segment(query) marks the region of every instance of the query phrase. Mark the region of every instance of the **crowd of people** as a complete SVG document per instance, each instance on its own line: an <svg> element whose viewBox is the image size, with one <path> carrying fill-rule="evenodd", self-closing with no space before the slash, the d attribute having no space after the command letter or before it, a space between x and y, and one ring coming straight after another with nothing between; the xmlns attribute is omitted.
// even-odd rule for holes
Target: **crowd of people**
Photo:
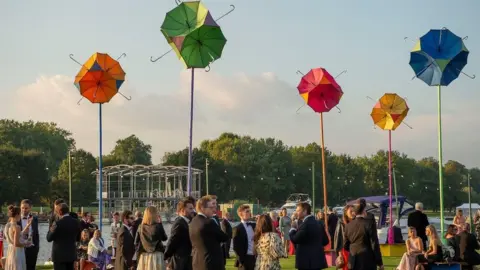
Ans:
<svg viewBox="0 0 480 270"><path fill-rule="evenodd" d="M281 270L280 259L294 253L296 269L324 269L328 267L324 250L332 250L337 254L335 264L338 269L368 270L383 269L383 264L374 216L366 212L366 200L358 199L354 205L347 205L340 220L334 213L324 214L320 211L315 217L309 203L298 203L295 213L290 217L285 208L280 211L279 216L274 212L253 217L252 210L248 205L240 205L236 212L241 222L233 228L227 212L221 221L217 215L217 203L215 195L208 195L196 200L190 196L180 200L177 205L177 218L172 225L169 238L164 228L159 212L152 206L146 207L143 213L126 210L121 213L113 213L111 227L111 249L108 248L90 213L82 213L79 219L76 213L70 212L68 205L61 199L55 201L54 212L49 221L49 230L46 237L48 242L52 242L52 259L55 270L87 269L150 270L221 270L225 268L231 245L236 256L235 267L244 270ZM476 251L480 246L475 236L469 232L469 225L461 212L457 213L445 236L447 244L443 245L434 226L429 223L421 203L417 203L414 211L408 217L408 238L405 242L407 251L403 256L397 270L421 270L444 260L462 261L469 265L480 265L480 256ZM32 204L30 200L22 200L20 207L9 205L8 210L9 222L5 225L4 234L8 247L2 266L4 270L35 270L39 247L38 219L31 213Z"/></svg>

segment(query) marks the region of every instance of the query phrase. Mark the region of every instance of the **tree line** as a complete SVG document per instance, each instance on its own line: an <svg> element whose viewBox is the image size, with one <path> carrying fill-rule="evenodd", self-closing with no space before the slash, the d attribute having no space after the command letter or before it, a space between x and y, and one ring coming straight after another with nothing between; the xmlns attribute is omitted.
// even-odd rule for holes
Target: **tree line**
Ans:
<svg viewBox="0 0 480 270"><path fill-rule="evenodd" d="M321 147L316 143L311 143L304 146L287 146L280 140L272 138L255 138L228 133L224 133L214 140L204 140L199 147L193 149L193 167L204 170L202 177L202 188L205 193L205 167L207 159L209 164L209 192L218 196L220 201L246 200L272 206L282 204L290 193L306 193L312 195L312 183L315 183L315 196L318 207L323 200L321 160ZM24 122L5 119L0 121L0 206L10 203L18 202L23 198L29 198L37 205L50 205L57 198L68 198L69 161L68 154L70 150L72 169L72 205L77 206L87 206L96 200L96 179L93 173L97 168L98 158L85 150L77 149L73 134L54 123L28 121ZM344 154L336 154L325 148L327 165L326 175L327 181L328 201L331 206L344 204L349 199L372 195L385 195L388 190L388 152L380 149L375 155L354 157ZM434 157L428 157L418 160L408 157L405 153L393 152L393 159L398 192L414 202L421 201L430 209L438 209L439 204L438 187L438 162ZM459 162L451 160L443 166L444 174L445 208L453 208L466 201L468 196L467 177L470 174L473 201L480 200L480 170L476 168L467 168ZM104 166L123 164L133 164L152 165L151 145L147 144L134 135L117 141L113 150L103 157ZM187 166L188 156L188 148L167 153L163 156L163 165ZM312 179L312 162L314 162L315 179Z"/></svg>

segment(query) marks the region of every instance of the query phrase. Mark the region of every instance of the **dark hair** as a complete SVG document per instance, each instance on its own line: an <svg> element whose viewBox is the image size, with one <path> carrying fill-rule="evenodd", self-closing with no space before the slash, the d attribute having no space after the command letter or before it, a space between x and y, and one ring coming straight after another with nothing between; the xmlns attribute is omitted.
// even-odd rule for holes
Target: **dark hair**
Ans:
<svg viewBox="0 0 480 270"><path fill-rule="evenodd" d="M357 199L355 208L355 212L357 215L361 215L364 211L366 207L366 200L362 198L358 198L360 199Z"/></svg>
<svg viewBox="0 0 480 270"><path fill-rule="evenodd" d="M181 212L182 210L183 212L185 208L186 208L188 204L192 204L193 206L193 202L189 199L185 198L187 199L180 200L177 205L177 213Z"/></svg>
<svg viewBox="0 0 480 270"><path fill-rule="evenodd" d="M21 204L29 204L27 205L32 206L32 201L28 199L25 199L21 201Z"/></svg>
<svg viewBox="0 0 480 270"><path fill-rule="evenodd" d="M18 206L10 205L8 207L8 216L9 218L13 218L19 215L20 215L20 208Z"/></svg>
<svg viewBox="0 0 480 270"><path fill-rule="evenodd" d="M90 212L83 212L82 215L83 218L87 217L89 213Z"/></svg>
<svg viewBox="0 0 480 270"><path fill-rule="evenodd" d="M311 208L310 204L309 204L305 202L301 202L297 204L297 207L299 207L303 210L305 210L307 215L310 215L311 213Z"/></svg>
<svg viewBox="0 0 480 270"><path fill-rule="evenodd" d="M62 203L58 205L59 214L64 215L68 213L69 213L69 208L67 204L66 203Z"/></svg>
<svg viewBox="0 0 480 270"><path fill-rule="evenodd" d="M114 211L113 216L119 216L120 215L119 212L115 212Z"/></svg>
<svg viewBox="0 0 480 270"><path fill-rule="evenodd" d="M59 198L60 199L55 200L54 204L55 206L65 202L63 199Z"/></svg>
<svg viewBox="0 0 480 270"><path fill-rule="evenodd" d="M124 212L123 210L121 217L122 221L123 221L129 217L130 216L134 214L129 210L125 210Z"/></svg>
<svg viewBox="0 0 480 270"><path fill-rule="evenodd" d="M264 214L259 216L256 222L255 230L254 235L254 246L257 246L259 240L263 233L274 232L273 222L269 215L268 214Z"/></svg>
<svg viewBox="0 0 480 270"><path fill-rule="evenodd" d="M194 197L192 196L188 196L183 199L186 201L190 201L192 204L193 205L195 206L196 201Z"/></svg>
<svg viewBox="0 0 480 270"><path fill-rule="evenodd" d="M446 237L448 235L456 235L455 230L456 229L457 229L456 225L451 224L451 225L448 226L447 229L445 236Z"/></svg>
<svg viewBox="0 0 480 270"><path fill-rule="evenodd" d="M345 225L347 224L352 220L349 220L349 218L347 214L349 209L353 207L352 205L346 205L343 210L343 213L342 220Z"/></svg>

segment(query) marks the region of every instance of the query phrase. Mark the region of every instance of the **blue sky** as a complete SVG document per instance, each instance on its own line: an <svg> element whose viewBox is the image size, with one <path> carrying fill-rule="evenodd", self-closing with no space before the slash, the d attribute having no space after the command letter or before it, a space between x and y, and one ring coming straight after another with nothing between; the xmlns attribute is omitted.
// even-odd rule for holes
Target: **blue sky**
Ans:
<svg viewBox="0 0 480 270"><path fill-rule="evenodd" d="M274 136L290 144L305 144L318 139L318 117L306 108L295 114L302 101L297 95L295 87L299 79L295 71L322 66L334 74L349 70L337 80L346 94L339 105L343 113L331 112L325 116L326 145L334 151L358 155L369 154L386 146L386 132L373 129L369 114L373 102L365 97L379 98L384 92L395 92L407 98L411 111L406 120L414 129L401 126L394 134L394 148L415 157L436 156L436 91L418 80L411 80L413 73L408 64L412 41L403 42L406 36L414 40L432 28L447 27L460 36L470 36L466 43L471 52L465 73L480 74L480 37L478 33L480 1L463 1L432 0L428 1L342 1L204 0L214 17L218 17L234 4L237 9L219 22L228 40L222 59L212 64L212 72L198 71L198 93L196 101L195 143L218 136L221 131L232 131L255 136ZM71 52L82 63L95 51L106 52L114 56L126 53L127 57L120 61L127 73L127 83L122 90L133 97L132 103L117 99L105 112L105 143L108 151L116 139L134 132L154 147L155 162L164 152L179 149L187 144L188 87L189 75L172 53L153 65L149 60L150 56L157 56L170 49L159 30L166 12L175 6L175 0L149 1L106 0L102 1L43 1L27 0L22 1L5 1L0 4L0 60L0 86L1 90L0 111L5 117L55 121L74 132L79 146L96 153L96 128L95 107L85 102L79 107L75 103L78 97L70 83L80 67L67 58ZM480 81L461 76L443 91L444 109L445 160L456 159L470 166L480 166L479 140L480 123L474 118Z"/></svg>

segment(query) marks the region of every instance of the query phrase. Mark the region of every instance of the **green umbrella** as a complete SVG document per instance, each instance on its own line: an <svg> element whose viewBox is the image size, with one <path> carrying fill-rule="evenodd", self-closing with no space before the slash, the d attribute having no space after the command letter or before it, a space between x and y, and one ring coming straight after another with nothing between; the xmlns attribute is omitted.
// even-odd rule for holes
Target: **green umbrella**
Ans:
<svg viewBox="0 0 480 270"><path fill-rule="evenodd" d="M227 41L222 32L220 27L203 25L186 36L180 50L181 59L188 68L205 68L212 62L220 58L224 47Z"/></svg>

